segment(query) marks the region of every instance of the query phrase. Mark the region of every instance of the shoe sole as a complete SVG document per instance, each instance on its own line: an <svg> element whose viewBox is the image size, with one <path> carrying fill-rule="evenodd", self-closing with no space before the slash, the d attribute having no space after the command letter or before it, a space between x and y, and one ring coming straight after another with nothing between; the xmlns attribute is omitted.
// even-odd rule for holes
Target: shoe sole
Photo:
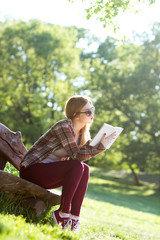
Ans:
<svg viewBox="0 0 160 240"><path fill-rule="evenodd" d="M52 212L52 217L55 223L58 225L58 223L54 212Z"/></svg>
<svg viewBox="0 0 160 240"><path fill-rule="evenodd" d="M54 222L58 225L60 225L60 223L58 223L55 215L55 212L52 212L52 217ZM71 226L71 221L69 224L69 222L63 227L61 228L65 228Z"/></svg>

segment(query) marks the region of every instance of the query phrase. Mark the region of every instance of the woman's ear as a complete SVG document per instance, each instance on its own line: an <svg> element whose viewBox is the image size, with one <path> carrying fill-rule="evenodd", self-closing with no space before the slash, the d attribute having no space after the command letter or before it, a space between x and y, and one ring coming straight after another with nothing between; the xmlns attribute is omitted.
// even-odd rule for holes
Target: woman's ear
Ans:
<svg viewBox="0 0 160 240"><path fill-rule="evenodd" d="M79 119L79 115L76 113L74 113L73 116L74 119Z"/></svg>

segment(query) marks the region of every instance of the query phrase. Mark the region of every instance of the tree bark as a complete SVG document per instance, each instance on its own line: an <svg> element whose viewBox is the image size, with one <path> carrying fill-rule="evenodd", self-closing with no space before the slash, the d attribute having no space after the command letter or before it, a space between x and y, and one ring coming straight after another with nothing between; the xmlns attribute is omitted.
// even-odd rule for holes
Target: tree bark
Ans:
<svg viewBox="0 0 160 240"><path fill-rule="evenodd" d="M46 204L51 207L52 206L58 205L60 202L61 196L58 194L53 193L44 188L33 183L16 176L6 172L2 171L0 171L0 191L8 193L13 196L18 195L22 197L22 203L27 204L25 205L29 206L35 210L37 214L37 216L39 216L46 211Z"/></svg>
<svg viewBox="0 0 160 240"><path fill-rule="evenodd" d="M5 167L8 160L4 154L0 152L0 170L3 170Z"/></svg>
<svg viewBox="0 0 160 240"><path fill-rule="evenodd" d="M134 180L136 185L139 186L142 184L140 183L137 175L134 170L134 169L131 165L129 166L133 175Z"/></svg>
<svg viewBox="0 0 160 240"><path fill-rule="evenodd" d="M14 132L1 123L0 124L0 168L2 171L5 167L7 161L9 161L16 169L20 170L20 165L23 158L27 150L22 142L21 135L21 133L19 132Z"/></svg>

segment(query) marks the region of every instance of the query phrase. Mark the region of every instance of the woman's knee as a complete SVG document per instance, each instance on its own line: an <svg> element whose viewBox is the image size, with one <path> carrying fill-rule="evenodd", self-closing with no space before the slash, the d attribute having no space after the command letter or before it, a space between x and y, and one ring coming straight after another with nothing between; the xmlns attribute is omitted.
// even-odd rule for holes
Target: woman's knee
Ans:
<svg viewBox="0 0 160 240"><path fill-rule="evenodd" d="M73 160L73 165L72 166L80 171L82 171L83 173L84 169L84 164L82 162L75 160Z"/></svg>
<svg viewBox="0 0 160 240"><path fill-rule="evenodd" d="M89 166L83 162L74 160L73 161L72 165L73 163L72 167L73 165L74 169L76 169L76 171L83 172L81 173L89 178L90 173Z"/></svg>
<svg viewBox="0 0 160 240"><path fill-rule="evenodd" d="M83 164L84 170L84 174L89 177L90 173L90 170L88 165L84 163Z"/></svg>

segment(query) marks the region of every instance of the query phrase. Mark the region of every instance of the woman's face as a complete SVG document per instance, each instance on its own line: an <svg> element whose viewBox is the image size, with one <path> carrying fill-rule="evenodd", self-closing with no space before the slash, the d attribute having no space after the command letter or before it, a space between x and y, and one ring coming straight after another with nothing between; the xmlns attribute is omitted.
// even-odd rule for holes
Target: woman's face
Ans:
<svg viewBox="0 0 160 240"><path fill-rule="evenodd" d="M94 106L90 103L88 102L81 110L77 116L80 122L87 124L91 124L93 122L94 116L94 110L95 110Z"/></svg>

